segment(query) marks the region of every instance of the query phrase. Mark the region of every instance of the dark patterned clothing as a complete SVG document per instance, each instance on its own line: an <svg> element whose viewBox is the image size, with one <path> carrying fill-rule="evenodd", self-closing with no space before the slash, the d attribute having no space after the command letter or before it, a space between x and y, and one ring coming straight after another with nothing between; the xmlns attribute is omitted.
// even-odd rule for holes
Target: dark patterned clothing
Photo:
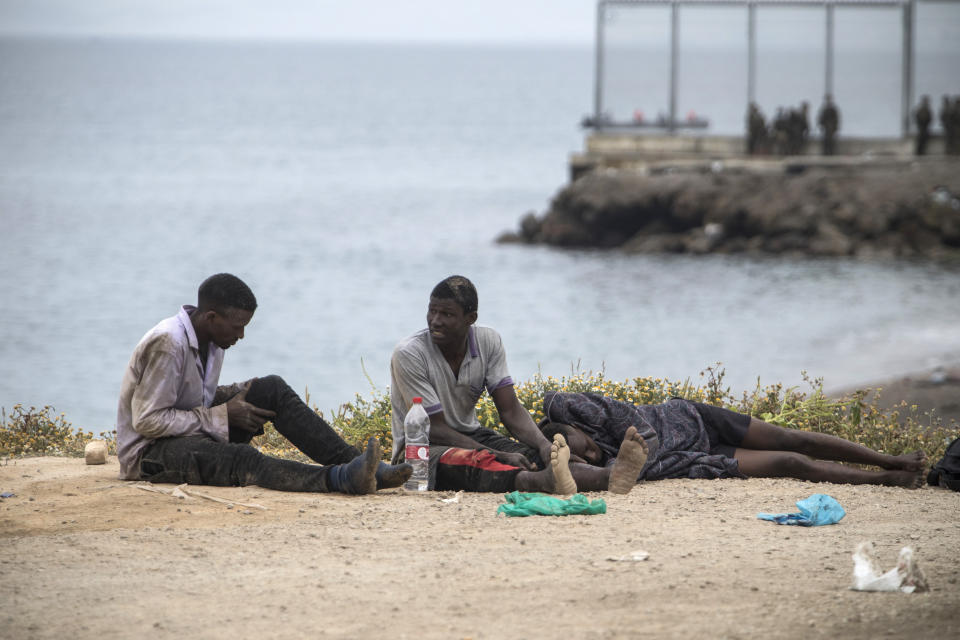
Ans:
<svg viewBox="0 0 960 640"><path fill-rule="evenodd" d="M634 425L649 447L648 460L637 480L652 480L668 478L715 478L742 477L736 459L720 454L711 453L711 439L703 418L694 403L677 398L662 404L637 406L593 393L571 393L549 392L544 395L544 409L547 419L579 428L596 442L605 455L604 463L608 463L616 457L627 429Z"/></svg>

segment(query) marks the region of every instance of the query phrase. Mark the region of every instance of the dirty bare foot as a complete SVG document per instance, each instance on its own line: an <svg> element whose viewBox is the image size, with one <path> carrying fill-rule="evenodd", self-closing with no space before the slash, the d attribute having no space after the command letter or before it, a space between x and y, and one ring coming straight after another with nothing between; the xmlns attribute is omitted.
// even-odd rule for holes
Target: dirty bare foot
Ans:
<svg viewBox="0 0 960 640"><path fill-rule="evenodd" d="M608 490L613 493L620 494L627 494L637 482L638 477L643 467L646 463L649 451L647 443L637 432L635 426L629 427L621 444L617 457L611 470L608 485Z"/></svg>
<svg viewBox="0 0 960 640"><path fill-rule="evenodd" d="M893 471L883 472L885 476L881 484L888 486L896 486L911 489L918 489L925 485L925 473L921 470L914 471L898 470Z"/></svg>
<svg viewBox="0 0 960 640"><path fill-rule="evenodd" d="M554 436L551 446L550 461L550 469L553 479L554 493L564 495L575 494L577 491L577 485L569 469L570 450L563 436L559 433Z"/></svg>
<svg viewBox="0 0 960 640"><path fill-rule="evenodd" d="M917 451L897 456L890 456L890 462L882 467L891 470L916 471L921 471L926 467L927 461L926 454L922 451Z"/></svg>

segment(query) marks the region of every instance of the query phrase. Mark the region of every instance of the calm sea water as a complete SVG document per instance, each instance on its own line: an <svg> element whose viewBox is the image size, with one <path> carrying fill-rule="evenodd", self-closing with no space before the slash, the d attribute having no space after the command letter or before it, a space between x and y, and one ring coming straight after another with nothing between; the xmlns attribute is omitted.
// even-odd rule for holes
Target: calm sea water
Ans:
<svg viewBox="0 0 960 640"><path fill-rule="evenodd" d="M77 426L94 430L113 428L118 384L132 348L147 328L194 300L197 283L212 272L232 271L250 283L261 303L244 340L226 355L224 382L277 372L325 411L389 381L389 354L396 341L424 326L428 293L437 280L456 272L472 277L480 292L480 322L501 330L515 379L601 369L614 379L648 375L695 379L704 366L723 361L733 388L750 387L755 381L797 383L803 369L835 386L859 383L960 358L960 271L929 264L626 256L497 245L492 240L528 210L542 210L567 178L567 155L583 146L578 120L592 108L592 53L587 49L515 49L354 45L28 40L0 39L0 406L51 404ZM714 96L715 112L740 110L742 94Z"/></svg>

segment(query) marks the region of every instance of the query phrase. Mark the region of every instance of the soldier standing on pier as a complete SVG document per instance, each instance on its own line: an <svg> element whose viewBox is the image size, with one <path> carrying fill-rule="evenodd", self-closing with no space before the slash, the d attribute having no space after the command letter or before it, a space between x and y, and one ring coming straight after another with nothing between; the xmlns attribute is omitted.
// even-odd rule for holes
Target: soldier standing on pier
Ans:
<svg viewBox="0 0 960 640"><path fill-rule="evenodd" d="M809 105L805 100L801 105L799 109L789 109L785 117L784 127L785 131L786 153L790 155L797 155L803 152L809 135Z"/></svg>
<svg viewBox="0 0 960 640"><path fill-rule="evenodd" d="M957 140L957 132L955 122L958 116L954 115L955 106L948 95L943 95L941 108L939 117L943 131L945 153L951 155L956 154Z"/></svg>
<svg viewBox="0 0 960 640"><path fill-rule="evenodd" d="M917 128L917 132L915 140L915 154L918 156L925 155L926 151L926 147L929 139L929 129L932 117L929 101L929 96L923 95L919 106L914 111L914 118Z"/></svg>
<svg viewBox="0 0 960 640"><path fill-rule="evenodd" d="M747 127L747 153L751 155L758 153L763 149L767 135L766 126L763 115L759 108L755 102L751 102L748 108Z"/></svg>
<svg viewBox="0 0 960 640"><path fill-rule="evenodd" d="M837 106L833 103L831 94L826 94L824 100L823 104L818 115L818 124L822 132L822 151L823 155L833 155L835 151L835 142L836 134L839 128L839 114Z"/></svg>
<svg viewBox="0 0 960 640"><path fill-rule="evenodd" d="M949 114L949 120L951 135L951 145L947 152L952 155L960 155L960 96L955 96Z"/></svg>

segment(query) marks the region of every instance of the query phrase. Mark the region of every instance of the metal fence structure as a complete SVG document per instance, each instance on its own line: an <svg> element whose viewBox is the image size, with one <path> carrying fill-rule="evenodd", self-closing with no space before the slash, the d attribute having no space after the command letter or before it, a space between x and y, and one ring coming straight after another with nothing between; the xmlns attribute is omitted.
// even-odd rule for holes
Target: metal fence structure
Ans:
<svg viewBox="0 0 960 640"><path fill-rule="evenodd" d="M900 50L900 113L901 135L905 137L910 133L913 99L915 55L914 26L917 0L597 0L595 56L595 91L592 117L585 120L585 125L599 130L616 125L606 115L604 101L605 60L607 51L606 34L607 16L610 8L657 6L669 8L669 72L668 76L669 115L653 125L664 129L673 134L680 128L688 126L706 126L702 123L679 119L677 112L679 33L681 22L681 8L688 6L717 6L742 7L746 14L747 80L744 113L747 105L756 101L757 85L757 7L802 7L822 10L825 29L823 82L824 94L834 94L834 61L835 41L834 10L838 7L885 8L900 12L901 27Z"/></svg>

